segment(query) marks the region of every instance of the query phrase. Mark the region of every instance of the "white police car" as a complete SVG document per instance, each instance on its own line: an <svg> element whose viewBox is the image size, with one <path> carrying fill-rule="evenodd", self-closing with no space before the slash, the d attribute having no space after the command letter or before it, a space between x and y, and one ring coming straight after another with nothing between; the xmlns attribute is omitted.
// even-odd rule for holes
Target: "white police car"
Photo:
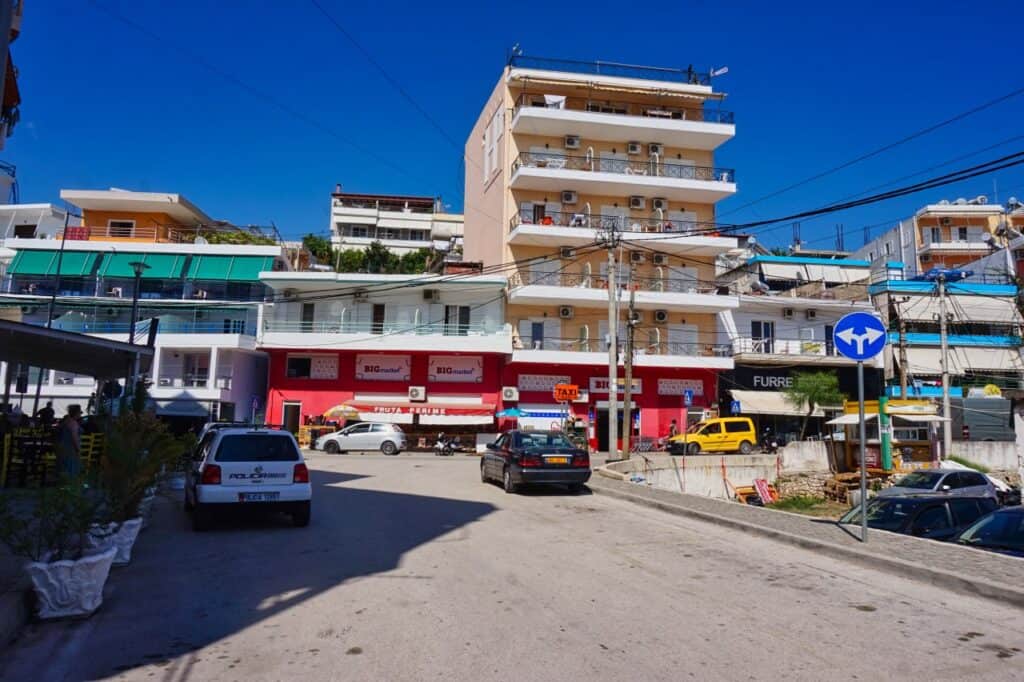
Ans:
<svg viewBox="0 0 1024 682"><path fill-rule="evenodd" d="M274 509L291 515L295 526L309 525L311 510L311 488L308 469L293 435L286 431L251 428L216 429L206 433L196 447L191 465L186 475L185 508L192 513L193 529L199 531L207 529L215 512L230 508L247 508Z"/></svg>

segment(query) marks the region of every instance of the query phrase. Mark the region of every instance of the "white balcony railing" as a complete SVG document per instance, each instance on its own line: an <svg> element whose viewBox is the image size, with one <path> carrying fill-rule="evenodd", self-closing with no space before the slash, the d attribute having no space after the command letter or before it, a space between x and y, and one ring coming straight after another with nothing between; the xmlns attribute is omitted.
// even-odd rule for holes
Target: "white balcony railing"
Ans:
<svg viewBox="0 0 1024 682"><path fill-rule="evenodd" d="M264 324L264 331L274 333L361 335L404 335L427 336L431 335L450 336L507 336L511 333L508 325L489 323L461 324L440 322L420 323L397 323L387 322L381 323L367 322L317 321L312 322L267 320Z"/></svg>
<svg viewBox="0 0 1024 682"><path fill-rule="evenodd" d="M752 354L803 356L839 356L832 341L819 340L739 337L733 340L733 353L737 355L746 353Z"/></svg>

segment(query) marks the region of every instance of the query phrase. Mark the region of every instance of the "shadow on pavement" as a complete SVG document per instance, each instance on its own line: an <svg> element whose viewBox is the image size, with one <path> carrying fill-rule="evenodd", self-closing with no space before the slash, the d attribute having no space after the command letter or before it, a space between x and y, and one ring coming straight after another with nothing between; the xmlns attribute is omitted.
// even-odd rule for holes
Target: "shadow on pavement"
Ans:
<svg viewBox="0 0 1024 682"><path fill-rule="evenodd" d="M8 648L0 664L0 679L93 679L114 675L143 665L162 664L220 640L355 579L396 569L405 553L486 516L496 509L492 504L342 487L338 485L363 477L311 470L314 491L312 523L306 528L286 527L287 517L270 524L249 521L220 523L213 532L196 533L186 530L187 516L179 509L167 509L168 500L137 543L132 565L112 571L103 608L88 621L47 623L31 626L22 638ZM66 647L68 639L81 640L78 646ZM283 637L288 633L267 630Z"/></svg>

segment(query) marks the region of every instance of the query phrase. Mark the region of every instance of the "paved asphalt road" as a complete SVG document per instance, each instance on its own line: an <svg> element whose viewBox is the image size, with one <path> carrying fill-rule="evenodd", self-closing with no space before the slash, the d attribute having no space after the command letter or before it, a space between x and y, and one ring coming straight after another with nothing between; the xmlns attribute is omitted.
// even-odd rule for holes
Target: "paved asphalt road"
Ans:
<svg viewBox="0 0 1024 682"><path fill-rule="evenodd" d="M598 496L544 492L513 496L479 482L476 459L314 455L314 516L309 529L293 529L285 521L229 523L203 535L187 531L183 513L166 502L139 542L132 566L114 570L103 609L89 621L32 626L23 638L0 656L0 677L6 680L94 679L171 680L442 680L923 679L1024 679L1024 612L824 558L807 551Z"/></svg>

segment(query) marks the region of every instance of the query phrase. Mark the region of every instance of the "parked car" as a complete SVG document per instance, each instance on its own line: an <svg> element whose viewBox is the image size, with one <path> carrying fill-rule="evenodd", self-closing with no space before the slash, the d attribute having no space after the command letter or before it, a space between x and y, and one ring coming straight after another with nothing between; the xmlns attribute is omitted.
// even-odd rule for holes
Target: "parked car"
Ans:
<svg viewBox="0 0 1024 682"><path fill-rule="evenodd" d="M868 500L867 523L870 528L938 540L951 540L982 517L997 509L995 498L987 496L965 497L940 497L933 495L921 495L881 496ZM861 520L861 510L859 505L841 517L839 524L859 524Z"/></svg>
<svg viewBox="0 0 1024 682"><path fill-rule="evenodd" d="M573 492L579 492L591 475L590 460L587 450L577 447L560 431L529 431L511 430L503 433L494 443L488 444L480 465L481 480L486 483L490 481L500 481L506 493L514 493L524 484L557 484L568 485Z"/></svg>
<svg viewBox="0 0 1024 682"><path fill-rule="evenodd" d="M983 496L998 499L996 488L986 476L976 471L957 469L927 469L913 472L896 481L894 486L880 491L878 496L883 497L927 493L945 494L953 496Z"/></svg>
<svg viewBox="0 0 1024 682"><path fill-rule="evenodd" d="M185 509L191 511L194 530L201 531L209 527L216 513L230 509L260 509L280 511L291 515L294 525L306 526L310 523L312 494L308 470L295 439L291 432L253 428L217 429L209 431L199 443L191 466L186 470Z"/></svg>
<svg viewBox="0 0 1024 682"><path fill-rule="evenodd" d="M1019 557L1024 557L1024 508L1018 506L1003 508L981 519L958 536L957 543L969 546L1007 554Z"/></svg>
<svg viewBox="0 0 1024 682"><path fill-rule="evenodd" d="M749 454L757 440L757 436L752 419L744 417L731 417L727 418L715 418L700 422L689 427L686 432L670 438L666 445L668 452L674 455L688 454L695 455L702 451L711 452L738 452L742 454Z"/></svg>
<svg viewBox="0 0 1024 682"><path fill-rule="evenodd" d="M336 454L352 451L379 451L385 455L397 455L408 447L406 436L398 425L389 423L372 423L364 422L348 426L336 432L322 436L315 441L314 448L332 454Z"/></svg>

